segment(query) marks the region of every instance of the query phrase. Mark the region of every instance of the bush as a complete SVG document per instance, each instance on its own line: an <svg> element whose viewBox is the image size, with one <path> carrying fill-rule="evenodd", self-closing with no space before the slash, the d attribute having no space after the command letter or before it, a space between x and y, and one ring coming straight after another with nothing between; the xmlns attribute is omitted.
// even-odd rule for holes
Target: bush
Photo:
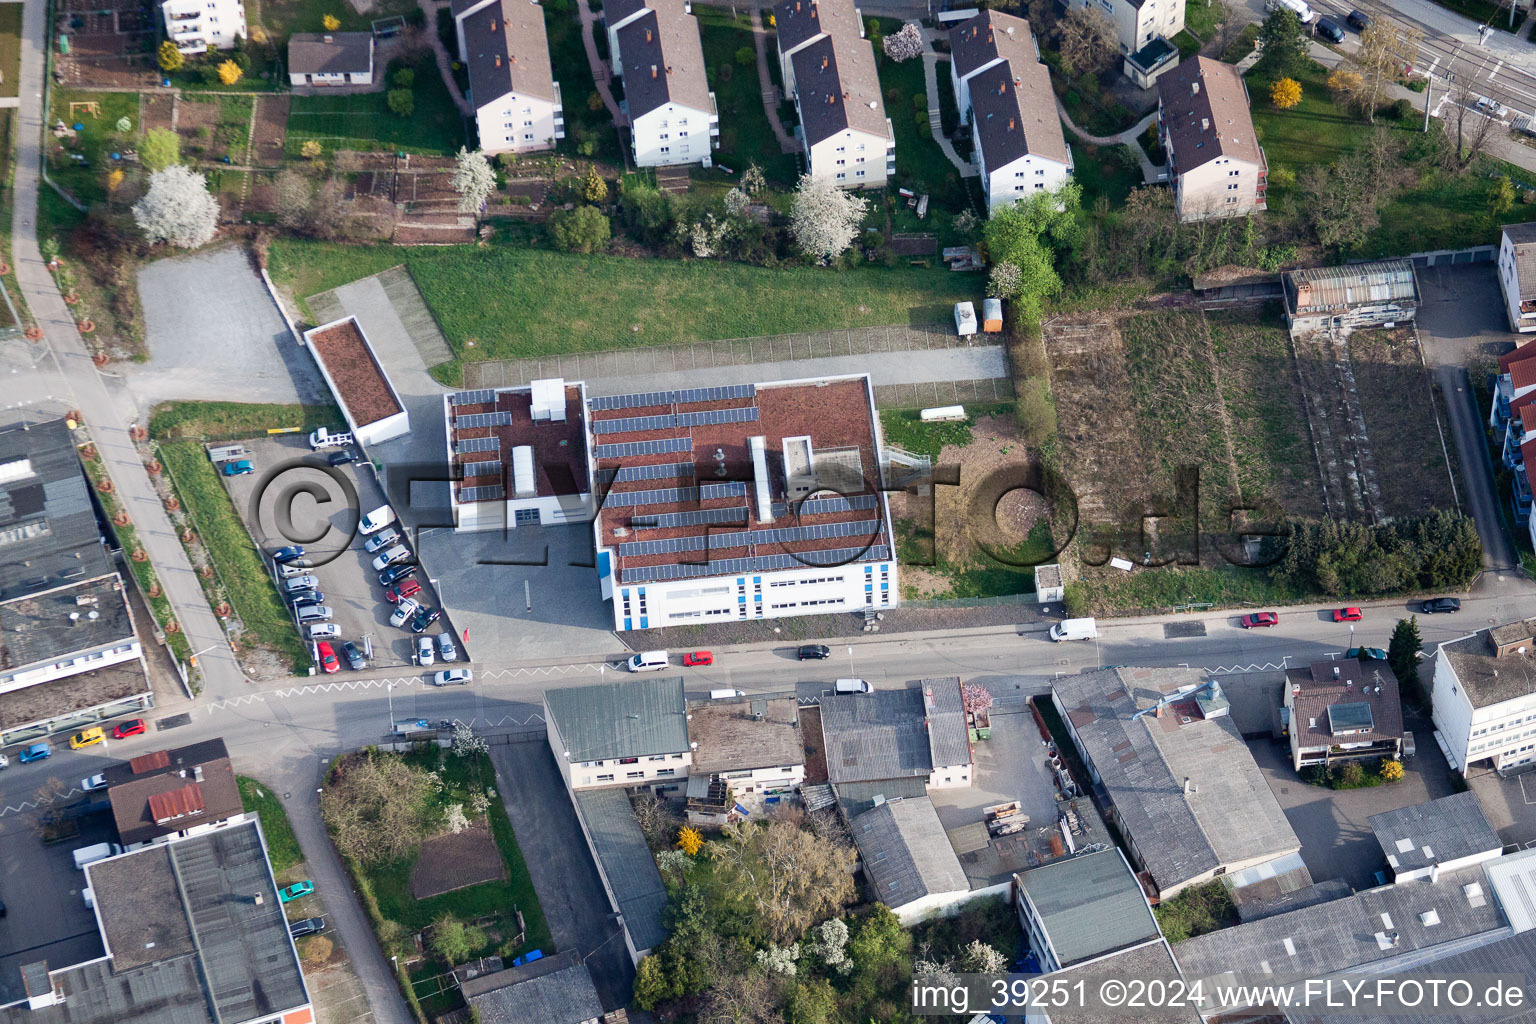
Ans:
<svg viewBox="0 0 1536 1024"><path fill-rule="evenodd" d="M1356 761L1350 761L1340 766L1337 773L1339 781L1342 787L1351 788L1358 788L1364 783L1366 774L1362 765Z"/></svg>
<svg viewBox="0 0 1536 1024"><path fill-rule="evenodd" d="M1400 518L1388 524L1290 522L1283 554L1272 572L1276 579L1309 594L1358 595L1420 591L1465 589L1481 567L1481 545L1471 518L1439 509L1425 516Z"/></svg>
<svg viewBox="0 0 1536 1024"><path fill-rule="evenodd" d="M1403 122L1415 117L1419 113L1411 102L1405 98L1399 98L1384 109L1384 115L1399 122Z"/></svg>
<svg viewBox="0 0 1536 1024"><path fill-rule="evenodd" d="M552 215L548 225L552 245L561 251L588 253L605 249L611 237L611 226L608 218L595 207L583 206L570 211L561 210Z"/></svg>
<svg viewBox="0 0 1536 1024"><path fill-rule="evenodd" d="M755 50L749 46L742 46L735 51L734 58L737 64L746 67L752 65L755 61Z"/></svg>
<svg viewBox="0 0 1536 1024"><path fill-rule="evenodd" d="M414 111L414 95L410 89L392 89L387 94L387 105L392 112L402 118L410 118Z"/></svg>
<svg viewBox="0 0 1536 1024"><path fill-rule="evenodd" d="M413 87L415 79L415 70L409 67L397 69L391 76L391 82L396 88L403 89L409 89Z"/></svg>

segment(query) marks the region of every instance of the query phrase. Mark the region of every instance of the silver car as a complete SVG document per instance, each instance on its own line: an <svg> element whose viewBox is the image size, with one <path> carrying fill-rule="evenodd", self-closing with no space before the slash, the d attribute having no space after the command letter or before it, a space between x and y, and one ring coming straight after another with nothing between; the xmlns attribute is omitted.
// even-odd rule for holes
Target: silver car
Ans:
<svg viewBox="0 0 1536 1024"><path fill-rule="evenodd" d="M401 539L397 530L391 528L383 531L365 541L364 548L370 554L376 553Z"/></svg>

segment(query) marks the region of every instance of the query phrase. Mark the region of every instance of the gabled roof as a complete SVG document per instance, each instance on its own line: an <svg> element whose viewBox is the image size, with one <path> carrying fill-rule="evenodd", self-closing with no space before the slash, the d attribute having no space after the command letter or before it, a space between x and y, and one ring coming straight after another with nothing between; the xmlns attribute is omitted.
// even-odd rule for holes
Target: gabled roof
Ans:
<svg viewBox="0 0 1536 1024"><path fill-rule="evenodd" d="M1527 359L1536 358L1536 342L1527 342L1499 356L1499 372L1504 373L1508 372L1511 364Z"/></svg>
<svg viewBox="0 0 1536 1024"><path fill-rule="evenodd" d="M685 8L685 0L646 0L647 12L617 30L624 88L629 115L632 121L669 103L708 113L712 110L698 22ZM610 10L607 15L617 23L620 19L615 11Z"/></svg>
<svg viewBox="0 0 1536 1024"><path fill-rule="evenodd" d="M821 24L821 10L818 0L785 0L773 7L774 22L780 54L787 53L822 34L824 30Z"/></svg>
<svg viewBox="0 0 1536 1024"><path fill-rule="evenodd" d="M1058 961L1064 967L1157 938L1161 935L1140 885L1118 847L1082 856L1067 858L1017 874L1016 881L1037 914Z"/></svg>
<svg viewBox="0 0 1536 1024"><path fill-rule="evenodd" d="M1046 66L1037 61L1019 62L1004 61L976 74L970 85L974 132L983 153L987 169L993 173L1030 154L1066 164L1069 158Z"/></svg>
<svg viewBox="0 0 1536 1024"><path fill-rule="evenodd" d="M544 699L551 720L556 726L569 761L579 762L684 752L689 749L683 681L681 677L665 677L547 690Z"/></svg>
<svg viewBox="0 0 1536 1024"><path fill-rule="evenodd" d="M930 800L925 796L887 802L853 819L850 825L875 900L896 910L927 895L967 891L969 883Z"/></svg>
<svg viewBox="0 0 1536 1024"><path fill-rule="evenodd" d="M667 890L637 822L628 796L621 787L575 790L573 796L583 824L591 840L604 881L611 890L623 919L623 926L637 950L646 950L662 944L668 936L661 917L668 901Z"/></svg>
<svg viewBox="0 0 1536 1024"><path fill-rule="evenodd" d="M1168 132L1176 172L1182 174L1218 158L1225 157L1260 165L1263 157L1250 116L1246 90L1240 74L1234 66L1202 56L1198 56L1161 75L1157 82L1161 113Z"/></svg>
<svg viewBox="0 0 1536 1024"><path fill-rule="evenodd" d="M233 768L221 737L180 748L157 752L106 768L107 793L120 840L124 845L135 844L243 814L244 810Z"/></svg>
<svg viewBox="0 0 1536 1024"><path fill-rule="evenodd" d="M997 60L1023 63L1038 62L1030 24L1026 19L988 9L950 29L951 58L957 76L962 79Z"/></svg>
<svg viewBox="0 0 1536 1024"><path fill-rule="evenodd" d="M369 32L336 32L332 33L296 33L290 37L288 52L289 72L302 74L361 74L371 72L373 65L373 35Z"/></svg>
<svg viewBox="0 0 1536 1024"><path fill-rule="evenodd" d="M543 10L539 4L510 0L499 0L462 19L472 100L478 109L511 93L553 102L556 97Z"/></svg>
<svg viewBox="0 0 1536 1024"><path fill-rule="evenodd" d="M849 32L821 37L792 56L796 92L806 143L812 146L844 130L858 131L886 139L890 137L871 43Z"/></svg>
<svg viewBox="0 0 1536 1024"><path fill-rule="evenodd" d="M1511 362L1507 370L1513 387L1518 390L1536 386L1536 354L1529 358Z"/></svg>
<svg viewBox="0 0 1536 1024"><path fill-rule="evenodd" d="M1367 712L1363 720L1351 728L1369 727L1369 732L1349 735L1349 742L1372 743L1403 738L1403 726L1399 686L1395 675L1385 662L1374 661L1366 663L1355 659L1315 661L1306 668L1286 672L1286 685L1292 688L1291 726L1302 750L1330 746L1340 741L1332 730L1346 726L1343 720L1351 705L1363 705Z"/></svg>
<svg viewBox="0 0 1536 1024"><path fill-rule="evenodd" d="M923 681L917 688L879 689L870 694L827 695L821 701L822 732L829 777L834 784L922 776L927 776L936 768L970 763L969 743L960 702L958 677Z"/></svg>
<svg viewBox="0 0 1536 1024"><path fill-rule="evenodd" d="M1434 800L1369 816L1368 821L1390 866L1398 873L1409 872L1490 852L1497 854L1504 847L1501 839L1484 814L1475 793L1465 791Z"/></svg>
<svg viewBox="0 0 1536 1024"><path fill-rule="evenodd" d="M460 984L461 995L478 1013L479 1024L578 1024L601 1016L604 1012L587 966L575 950L565 950L526 964L469 979Z"/></svg>

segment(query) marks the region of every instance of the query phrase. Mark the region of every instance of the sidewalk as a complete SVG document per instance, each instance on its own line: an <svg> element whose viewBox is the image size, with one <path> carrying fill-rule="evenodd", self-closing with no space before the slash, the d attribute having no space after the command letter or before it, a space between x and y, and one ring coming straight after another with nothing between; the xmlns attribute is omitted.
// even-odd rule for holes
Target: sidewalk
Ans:
<svg viewBox="0 0 1536 1024"><path fill-rule="evenodd" d="M587 0L578 0L578 8L583 44L598 93L603 101L616 128L628 127L628 120L613 97L609 81L610 75L609 66L600 60L595 44L596 18Z"/></svg>
<svg viewBox="0 0 1536 1024"><path fill-rule="evenodd" d="M1139 160L1145 184L1156 184L1163 180L1164 169L1153 164L1138 139L1157 118L1157 111L1151 112L1129 129L1109 137L1091 135L1074 124L1058 96L1056 102L1059 115L1063 123L1069 131L1083 142L1098 146L1115 145L1128 145L1136 154Z"/></svg>
<svg viewBox="0 0 1536 1024"><path fill-rule="evenodd" d="M778 107L778 90L772 83L769 64L767 34L763 26L759 10L754 6L749 12L754 40L757 70L763 106L772 129L784 154L799 153L803 151L803 147L798 140L785 130L780 118Z"/></svg>

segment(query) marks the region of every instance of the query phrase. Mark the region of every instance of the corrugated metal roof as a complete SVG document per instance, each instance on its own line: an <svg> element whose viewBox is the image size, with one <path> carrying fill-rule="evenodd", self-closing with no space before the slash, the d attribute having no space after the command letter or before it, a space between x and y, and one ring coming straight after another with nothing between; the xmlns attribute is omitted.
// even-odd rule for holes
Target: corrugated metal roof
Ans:
<svg viewBox="0 0 1536 1024"><path fill-rule="evenodd" d="M683 681L681 677L637 678L619 683L546 690L545 701L550 717L555 724L570 760L576 762L683 752L689 749Z"/></svg>
<svg viewBox="0 0 1536 1024"><path fill-rule="evenodd" d="M595 849L600 869L619 906L627 930L636 949L643 950L659 946L668 937L661 920L667 899L665 886L636 820L628 797L622 789L606 788L574 792L575 801Z"/></svg>
<svg viewBox="0 0 1536 1024"><path fill-rule="evenodd" d="M1059 961L1065 967L1155 938L1160 934L1140 885L1117 847L1089 855L1065 859L1020 873L1016 878L1034 907Z"/></svg>
<svg viewBox="0 0 1536 1024"><path fill-rule="evenodd" d="M1284 275L1286 294L1295 314L1351 308L1355 306L1387 302L1419 302L1419 294L1412 262L1408 260L1395 260L1333 267L1298 269Z"/></svg>
<svg viewBox="0 0 1536 1024"><path fill-rule="evenodd" d="M1410 871L1502 848L1503 842L1484 814L1476 795L1468 791L1370 816L1368 821L1385 855L1397 871Z"/></svg>
<svg viewBox="0 0 1536 1024"><path fill-rule="evenodd" d="M201 784L192 783L169 792L151 795L147 801L153 820L158 824L200 813L205 807Z"/></svg>
<svg viewBox="0 0 1536 1024"><path fill-rule="evenodd" d="M958 677L924 680L915 688L877 690L872 694L828 695L821 701L822 729L830 781L839 784L929 775L936 768L970 763L968 737L961 708ZM926 691L933 689L933 709L927 707Z"/></svg>
<svg viewBox="0 0 1536 1024"><path fill-rule="evenodd" d="M932 804L926 796L885 803L854 819L850 825L875 900L895 909L928 895L969 890L969 883Z"/></svg>
<svg viewBox="0 0 1536 1024"><path fill-rule="evenodd" d="M1496 859L1485 865L1487 877L1506 918L1517 933L1536 929L1536 849L1526 850Z"/></svg>

